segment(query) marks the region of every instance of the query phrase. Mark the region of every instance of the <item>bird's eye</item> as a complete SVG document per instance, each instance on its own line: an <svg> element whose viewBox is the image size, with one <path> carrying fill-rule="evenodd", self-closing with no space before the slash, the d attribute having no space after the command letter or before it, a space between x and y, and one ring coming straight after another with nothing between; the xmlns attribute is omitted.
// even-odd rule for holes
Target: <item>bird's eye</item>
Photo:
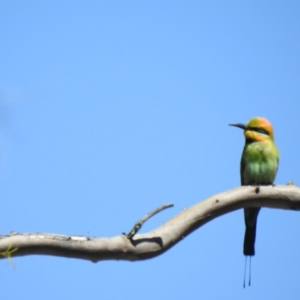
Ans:
<svg viewBox="0 0 300 300"><path fill-rule="evenodd" d="M264 135L269 135L269 132L262 128L255 127L251 128L253 127L249 128L250 129L259 133L266 134Z"/></svg>
<svg viewBox="0 0 300 300"><path fill-rule="evenodd" d="M260 128L256 130L258 131L257 132L267 135L269 135L269 133L265 130L261 128Z"/></svg>

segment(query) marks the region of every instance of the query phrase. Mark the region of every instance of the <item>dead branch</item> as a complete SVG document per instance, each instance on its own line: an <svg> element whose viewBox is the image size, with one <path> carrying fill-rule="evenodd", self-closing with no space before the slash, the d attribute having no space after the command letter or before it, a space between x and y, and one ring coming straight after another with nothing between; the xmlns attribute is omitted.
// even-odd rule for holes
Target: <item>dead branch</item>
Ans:
<svg viewBox="0 0 300 300"><path fill-rule="evenodd" d="M162 205L154 210L145 215L144 217L137 222L136 222L134 226L128 234L123 233L125 234L128 239L132 239L140 229L145 222L150 218L161 211L167 208L173 207L175 205L171 204L165 204L167 205Z"/></svg>
<svg viewBox="0 0 300 300"><path fill-rule="evenodd" d="M0 236L0 258L5 258L28 255L51 255L72 258L86 259L95 262L102 260L127 260L132 261L152 258L163 253L180 241L189 234L211 220L232 211L246 207L263 207L293 210L300 210L300 188L293 185L287 185L285 186L261 186L258 194L256 192L255 187L247 186L237 188L217 194L183 211L157 228L147 233L140 234L136 234L132 239L128 239L126 235L121 235L113 237L94 238L81 236L69 236L56 234L34 233L27 233L23 234L14 232L8 235L4 235Z"/></svg>

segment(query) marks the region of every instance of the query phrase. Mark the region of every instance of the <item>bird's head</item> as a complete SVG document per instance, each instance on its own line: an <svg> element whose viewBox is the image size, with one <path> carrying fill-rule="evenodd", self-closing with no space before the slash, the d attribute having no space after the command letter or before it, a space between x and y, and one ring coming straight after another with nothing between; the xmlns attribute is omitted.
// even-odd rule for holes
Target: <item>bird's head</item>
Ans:
<svg viewBox="0 0 300 300"><path fill-rule="evenodd" d="M274 141L273 129L271 124L266 118L260 117L256 117L251 119L245 124L246 125L238 123L234 124L229 124L230 126L234 126L240 128L244 130L244 135L247 140L258 141L268 140L267 139Z"/></svg>

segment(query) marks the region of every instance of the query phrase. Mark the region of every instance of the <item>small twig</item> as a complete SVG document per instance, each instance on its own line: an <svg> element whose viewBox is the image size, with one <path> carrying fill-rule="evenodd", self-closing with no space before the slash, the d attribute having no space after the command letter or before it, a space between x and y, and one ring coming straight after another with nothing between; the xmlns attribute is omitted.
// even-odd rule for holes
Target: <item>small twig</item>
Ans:
<svg viewBox="0 0 300 300"><path fill-rule="evenodd" d="M131 231L128 234L124 233L123 233L128 239L132 239L134 236L140 229L145 222L150 218L161 211L167 208L173 207L175 205L173 204L164 204L166 205L161 205L161 206L155 209L147 214L141 219L137 222L135 224Z"/></svg>

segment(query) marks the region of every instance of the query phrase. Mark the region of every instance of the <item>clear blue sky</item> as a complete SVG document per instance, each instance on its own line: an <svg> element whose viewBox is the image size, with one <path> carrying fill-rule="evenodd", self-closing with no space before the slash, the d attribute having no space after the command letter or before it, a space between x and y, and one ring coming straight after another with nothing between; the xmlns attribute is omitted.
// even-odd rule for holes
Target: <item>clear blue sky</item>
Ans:
<svg viewBox="0 0 300 300"><path fill-rule="evenodd" d="M299 162L300 94L300 5L298 1L39 1L0 1L0 194L2 206L0 214L0 234L6 234L13 230L20 232L44 232L96 236L114 236L128 230L143 215L161 204L173 202L175 207L156 215L142 229L143 233L153 229L182 210L216 193L239 186L239 163L244 141L242 131L227 125L233 122L245 122L253 116L265 116L272 122L281 158L276 184L285 184L290 180L300 184ZM30 256L13 259L15 267L4 260L0 261L1 299L200 299L299 299L300 259L300 212L263 209L259 216L256 249L252 272L253 282L251 288L242 289L244 261L242 250L244 230L243 211L237 211L216 219L193 233L163 255L147 261L135 262L106 261L95 264L86 261L42 256Z"/></svg>

